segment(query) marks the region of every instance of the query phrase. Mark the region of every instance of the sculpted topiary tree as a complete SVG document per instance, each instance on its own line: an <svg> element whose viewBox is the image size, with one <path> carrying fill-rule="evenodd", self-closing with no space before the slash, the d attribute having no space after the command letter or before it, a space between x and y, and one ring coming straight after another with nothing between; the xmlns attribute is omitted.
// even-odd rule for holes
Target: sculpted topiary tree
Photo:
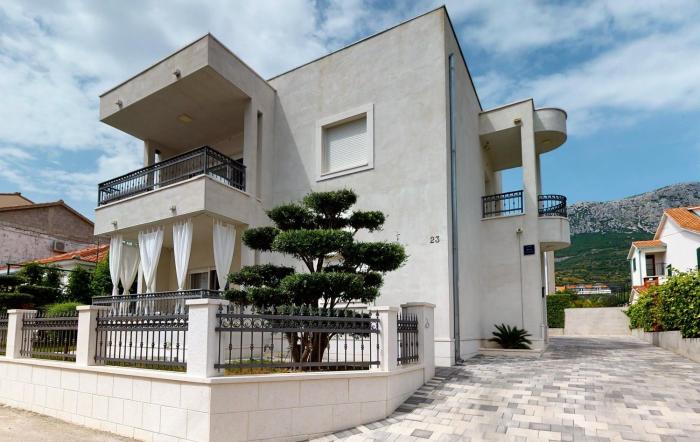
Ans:
<svg viewBox="0 0 700 442"><path fill-rule="evenodd" d="M302 263L303 272L296 272L294 268L269 264L243 267L240 272L229 274L229 281L242 288L227 291L227 298L240 306L251 305L259 309L293 306L309 310L322 309L323 314L332 315L345 314L351 301L371 302L378 297L384 274L400 267L406 259L405 249L399 243L357 241L355 234L362 229L373 232L382 228L385 218L380 211L351 211L358 196L351 190L336 191L309 193L299 205L294 203L276 207L266 213L276 226L247 229L242 236L243 243L255 250L280 253L295 258ZM320 362L332 334L325 333L286 333L294 362Z"/></svg>

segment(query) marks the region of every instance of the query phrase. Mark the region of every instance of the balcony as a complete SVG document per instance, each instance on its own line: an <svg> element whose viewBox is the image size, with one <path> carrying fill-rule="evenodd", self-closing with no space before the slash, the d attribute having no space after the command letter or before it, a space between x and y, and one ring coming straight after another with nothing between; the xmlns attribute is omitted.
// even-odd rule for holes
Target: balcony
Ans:
<svg viewBox="0 0 700 442"><path fill-rule="evenodd" d="M207 146L205 146L104 182L98 185L98 206L100 206L130 197L145 193L201 175L207 176L232 187L245 191L245 174L246 170L244 165Z"/></svg>
<svg viewBox="0 0 700 442"><path fill-rule="evenodd" d="M491 195L482 197L482 217L487 218L524 214L523 195L523 190L515 191ZM565 196L552 194L548 195L538 195L538 216L543 217L552 216L567 217L567 200Z"/></svg>

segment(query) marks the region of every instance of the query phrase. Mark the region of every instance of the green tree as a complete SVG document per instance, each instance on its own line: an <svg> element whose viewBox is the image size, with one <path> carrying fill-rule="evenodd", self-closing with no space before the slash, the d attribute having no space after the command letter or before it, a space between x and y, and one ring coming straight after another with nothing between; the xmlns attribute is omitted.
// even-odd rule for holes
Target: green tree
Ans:
<svg viewBox="0 0 700 442"><path fill-rule="evenodd" d="M269 264L243 267L240 272L229 274L229 281L242 288L227 291L227 298L239 305L252 305L259 309L284 306L293 306L309 309L321 308L329 314L345 314L351 301L372 302L378 297L384 274L399 268L407 258L404 248L399 243L358 241L355 237L360 230L371 232L381 229L386 217L380 211L350 211L358 198L352 190L343 190L310 193L300 202L275 207L266 213L276 226L247 229L241 239L251 249L282 254L300 261L304 272L296 272L294 268ZM286 333L294 362L317 362L321 360L332 334L318 333Z"/></svg>
<svg viewBox="0 0 700 442"><path fill-rule="evenodd" d="M105 255L104 258L99 261L93 271L90 283L91 296L98 296L110 294L112 290L112 284L109 269L109 264L108 255Z"/></svg>
<svg viewBox="0 0 700 442"><path fill-rule="evenodd" d="M67 301L72 301L84 304L90 304L92 299L91 282L91 273L81 266L77 266L69 275L68 279L68 283L66 287L65 297Z"/></svg>
<svg viewBox="0 0 700 442"><path fill-rule="evenodd" d="M44 272L42 280L42 285L46 287L50 287L56 289L61 289L61 278L62 274L61 269L55 266L44 267Z"/></svg>

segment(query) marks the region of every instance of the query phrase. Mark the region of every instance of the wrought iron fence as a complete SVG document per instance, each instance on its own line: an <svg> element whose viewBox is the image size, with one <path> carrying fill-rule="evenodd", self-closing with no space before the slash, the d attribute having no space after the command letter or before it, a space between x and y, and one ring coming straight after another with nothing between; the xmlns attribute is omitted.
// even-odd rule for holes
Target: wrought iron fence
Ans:
<svg viewBox="0 0 700 442"><path fill-rule="evenodd" d="M108 312L100 312L97 317L96 335L95 362L102 365L112 365L180 371L186 371L186 358L188 319L188 314L119 315Z"/></svg>
<svg viewBox="0 0 700 442"><path fill-rule="evenodd" d="M207 175L226 184L245 191L245 181L246 169L243 164L207 146L199 148L182 154L104 182L98 185L98 205L102 205L138 194L143 193L199 175Z"/></svg>
<svg viewBox="0 0 700 442"><path fill-rule="evenodd" d="M509 192L485 196L482 197L482 217L485 218L519 214L523 214L523 193L522 189L517 191Z"/></svg>
<svg viewBox="0 0 700 442"><path fill-rule="evenodd" d="M539 216L556 216L567 217L567 200L566 196L550 194L548 195L538 195L538 210Z"/></svg>
<svg viewBox="0 0 700 442"><path fill-rule="evenodd" d="M417 315L399 314L397 321L397 342L398 346L397 365L406 365L419 362L418 324Z"/></svg>
<svg viewBox="0 0 700 442"><path fill-rule="evenodd" d="M214 290L202 289L194 290L173 291L150 293L119 295L114 297L109 295L93 297L92 304L94 305L111 307L111 313L124 315L129 314L145 315L160 314L182 314L187 313L186 299L221 298L222 292Z"/></svg>
<svg viewBox="0 0 700 442"><path fill-rule="evenodd" d="M214 368L235 373L271 373L297 370L304 371L366 370L379 364L379 336L380 328L378 314L360 313L349 310L311 309L294 307L274 309L261 313L245 312L235 307L221 306L217 315L216 330L219 342L219 356Z"/></svg>
<svg viewBox="0 0 700 442"><path fill-rule="evenodd" d="M6 313L4 314L0 313L0 355L6 355L6 346L8 326L8 317Z"/></svg>
<svg viewBox="0 0 700 442"><path fill-rule="evenodd" d="M48 317L42 312L38 313L24 313L23 318L22 331L20 347L20 355L24 357L68 361L75 361L75 352L77 343L78 321L77 311L63 316L54 316Z"/></svg>

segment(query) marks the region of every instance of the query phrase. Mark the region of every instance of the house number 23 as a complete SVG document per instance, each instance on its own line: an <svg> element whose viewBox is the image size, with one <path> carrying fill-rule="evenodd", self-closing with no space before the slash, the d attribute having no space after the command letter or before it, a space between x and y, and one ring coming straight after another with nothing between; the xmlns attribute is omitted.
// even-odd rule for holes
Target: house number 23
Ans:
<svg viewBox="0 0 700 442"><path fill-rule="evenodd" d="M431 244L435 244L440 242L440 236L438 235L434 235L436 236L430 236L430 242Z"/></svg>

